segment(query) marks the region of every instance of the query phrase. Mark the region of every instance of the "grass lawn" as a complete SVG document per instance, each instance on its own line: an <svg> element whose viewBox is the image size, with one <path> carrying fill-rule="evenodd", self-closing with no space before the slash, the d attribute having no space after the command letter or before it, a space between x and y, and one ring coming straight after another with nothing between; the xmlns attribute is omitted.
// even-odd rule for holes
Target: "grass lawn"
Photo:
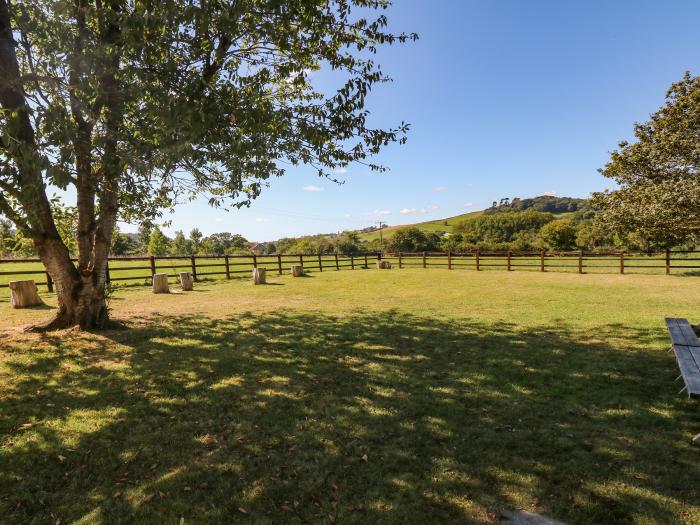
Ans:
<svg viewBox="0 0 700 525"><path fill-rule="evenodd" d="M325 272L299 279L271 276L268 287L239 280L199 284L194 292L154 296L144 288L118 289L112 303L115 327L100 333L21 334L15 327L50 315L50 309L12 310L5 297L0 300L0 519L5 523L187 523L491 523L502 508L533 510L573 524L700 524L700 452L689 441L700 428L700 405L678 395L677 366L668 348L663 319L667 315L699 319L700 287L693 277L403 269Z"/></svg>

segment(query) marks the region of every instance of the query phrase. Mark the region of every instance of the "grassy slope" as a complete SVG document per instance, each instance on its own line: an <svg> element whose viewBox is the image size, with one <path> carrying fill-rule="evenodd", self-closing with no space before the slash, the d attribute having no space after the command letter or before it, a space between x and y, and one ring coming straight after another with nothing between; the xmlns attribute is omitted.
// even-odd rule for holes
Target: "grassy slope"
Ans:
<svg viewBox="0 0 700 525"><path fill-rule="evenodd" d="M413 224L408 224L388 227L383 229L383 235L387 238L391 237L396 230L405 227L414 226L428 232L443 231L447 231L451 232L454 225L468 218L477 216L482 214L482 211L475 211L443 219ZM379 238L379 231L375 231L359 235L362 240L370 241ZM445 220L448 224L445 225Z"/></svg>
<svg viewBox="0 0 700 525"><path fill-rule="evenodd" d="M452 232L454 226L460 222L468 218L472 218L481 215L484 211L476 211L442 219L420 223L391 226L383 229L382 235L387 239L391 237L397 229L413 226L427 232L435 232L439 231L446 232ZM379 238L379 230L362 234L360 236L361 240L370 241ZM559 219L571 217L575 213L567 212L568 213L554 214L555 218Z"/></svg>
<svg viewBox="0 0 700 525"><path fill-rule="evenodd" d="M123 327L96 334L69 332L40 336L18 334L13 327L48 316L49 310L13 310L0 301L0 393L0 512L4 523L178 523L182 516L186 523L422 523L492 522L501 507L522 508L544 513L571 523L695 524L700 522L700 458L688 439L699 429L698 405L677 395L676 364L667 347L663 315L699 318L700 289L684 277L447 271L433 270L326 272L301 279L272 277L270 286L255 287L243 281L198 285L195 293L154 296L137 288L118 291L111 305Z"/></svg>

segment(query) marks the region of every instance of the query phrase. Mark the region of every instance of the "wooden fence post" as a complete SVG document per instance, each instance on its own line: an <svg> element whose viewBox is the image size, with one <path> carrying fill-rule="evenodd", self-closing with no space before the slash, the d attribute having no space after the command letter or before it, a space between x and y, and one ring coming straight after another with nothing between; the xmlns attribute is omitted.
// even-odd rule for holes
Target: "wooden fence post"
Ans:
<svg viewBox="0 0 700 525"><path fill-rule="evenodd" d="M105 277L106 283L110 283L111 281L110 271L109 266L109 260L106 261L105 273ZM48 277L48 272L47 275ZM53 290L48 290L51 291Z"/></svg>
<svg viewBox="0 0 700 525"><path fill-rule="evenodd" d="M150 262L151 272L151 276L153 276L156 272L156 267L155 258L154 256L150 256Z"/></svg>
<svg viewBox="0 0 700 525"><path fill-rule="evenodd" d="M229 256L227 253L225 256L225 263L226 279L230 279L230 267Z"/></svg>
<svg viewBox="0 0 700 525"><path fill-rule="evenodd" d="M278 267L278 271L279 275L282 275L283 271L282 269L282 265L281 254L278 254L277 257Z"/></svg>
<svg viewBox="0 0 700 525"><path fill-rule="evenodd" d="M580 250L579 252L578 263L578 272L579 274L583 274L583 250Z"/></svg>
<svg viewBox="0 0 700 525"><path fill-rule="evenodd" d="M302 267L303 269L303 254L299 254L299 263Z"/></svg>
<svg viewBox="0 0 700 525"><path fill-rule="evenodd" d="M46 272L47 288L49 292L53 292L54 290L52 278L48 272Z"/></svg>
<svg viewBox="0 0 700 525"><path fill-rule="evenodd" d="M666 248L665 255L665 267L666 275L670 275L671 268L670 263L670 250Z"/></svg>
<svg viewBox="0 0 700 525"><path fill-rule="evenodd" d="M335 253L335 264L337 272L339 270L339 266L338 255L339 254Z"/></svg>
<svg viewBox="0 0 700 525"><path fill-rule="evenodd" d="M423 264L423 268L425 268L427 267L426 258L426 253L424 250L422 260Z"/></svg>
<svg viewBox="0 0 700 525"><path fill-rule="evenodd" d="M540 268L541 272L545 272L545 253L543 249L540 253Z"/></svg>
<svg viewBox="0 0 700 525"><path fill-rule="evenodd" d="M620 274L624 274L624 251L621 251L620 254Z"/></svg>
<svg viewBox="0 0 700 525"><path fill-rule="evenodd" d="M401 270L402 266L402 253L400 252L398 252L398 259L399 267Z"/></svg>
<svg viewBox="0 0 700 525"><path fill-rule="evenodd" d="M318 255L319 271L321 272L323 271L322 264L322 258L321 254Z"/></svg>
<svg viewBox="0 0 700 525"><path fill-rule="evenodd" d="M507 254L507 271L511 271L511 255L512 257L511 251L508 251Z"/></svg>
<svg viewBox="0 0 700 525"><path fill-rule="evenodd" d="M354 255L352 254L350 255L351 263L351 269L353 270L355 269L354 264Z"/></svg>
<svg viewBox="0 0 700 525"><path fill-rule="evenodd" d="M480 271L480 254L479 250L477 250L475 255L476 269L478 271Z"/></svg>
<svg viewBox="0 0 700 525"><path fill-rule="evenodd" d="M191 270L193 281L197 281L196 260L195 254L190 256L191 262Z"/></svg>
<svg viewBox="0 0 700 525"><path fill-rule="evenodd" d="M257 256L254 252L253 255L253 268L257 268Z"/></svg>
<svg viewBox="0 0 700 525"><path fill-rule="evenodd" d="M366 252L364 256L365 264L365 268L366 268L370 267L368 265L368 256Z"/></svg>
<svg viewBox="0 0 700 525"><path fill-rule="evenodd" d="M452 264L451 262L452 258L451 251L448 251L447 258L448 256L448 270L451 270L452 268Z"/></svg>

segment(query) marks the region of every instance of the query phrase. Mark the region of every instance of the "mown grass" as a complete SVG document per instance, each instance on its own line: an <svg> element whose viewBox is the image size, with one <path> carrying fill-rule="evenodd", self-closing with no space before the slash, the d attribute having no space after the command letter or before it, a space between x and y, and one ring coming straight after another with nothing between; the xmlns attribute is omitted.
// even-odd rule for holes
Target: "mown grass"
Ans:
<svg viewBox="0 0 700 525"><path fill-rule="evenodd" d="M295 523L490 523L504 507L537 511L571 523L700 523L700 459L689 438L700 429L700 407L678 395L677 366L667 347L663 315L697 318L700 290L686 277L406 270L326 272L299 279L272 276L268 287L237 281L199 284L194 292L155 296L140 288L118 290L112 303L116 326L100 333L65 332L40 336L17 333L16 326L48 316L51 310L12 310L0 301L0 326L3 330L0 384L0 515L5 523L177 523Z"/></svg>

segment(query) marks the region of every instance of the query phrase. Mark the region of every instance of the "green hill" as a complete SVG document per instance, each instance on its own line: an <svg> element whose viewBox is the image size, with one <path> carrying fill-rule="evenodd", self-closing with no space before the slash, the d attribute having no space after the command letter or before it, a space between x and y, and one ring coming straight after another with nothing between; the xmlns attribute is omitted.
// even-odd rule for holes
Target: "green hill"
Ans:
<svg viewBox="0 0 700 525"><path fill-rule="evenodd" d="M484 211L475 211L447 218L413 224L409 224L390 226L382 229L382 234L385 239L390 238L396 230L407 227L417 227L426 232L451 232L454 225L465 219L481 215ZM370 232L360 234L360 239L366 241L380 238L380 232L377 230Z"/></svg>
<svg viewBox="0 0 700 525"><path fill-rule="evenodd" d="M391 238L396 230L407 227L416 227L427 232L452 232L454 225L468 218L472 218L484 214L491 214L507 212L521 212L529 210L552 213L558 219L572 217L578 212L593 211L586 199L545 195L531 198L525 198L501 199L500 203L494 202L492 207L480 211L476 211L442 219L412 224L390 226L383 229L382 234L385 239ZM361 239L367 241L378 239L380 235L378 230L359 234Z"/></svg>

